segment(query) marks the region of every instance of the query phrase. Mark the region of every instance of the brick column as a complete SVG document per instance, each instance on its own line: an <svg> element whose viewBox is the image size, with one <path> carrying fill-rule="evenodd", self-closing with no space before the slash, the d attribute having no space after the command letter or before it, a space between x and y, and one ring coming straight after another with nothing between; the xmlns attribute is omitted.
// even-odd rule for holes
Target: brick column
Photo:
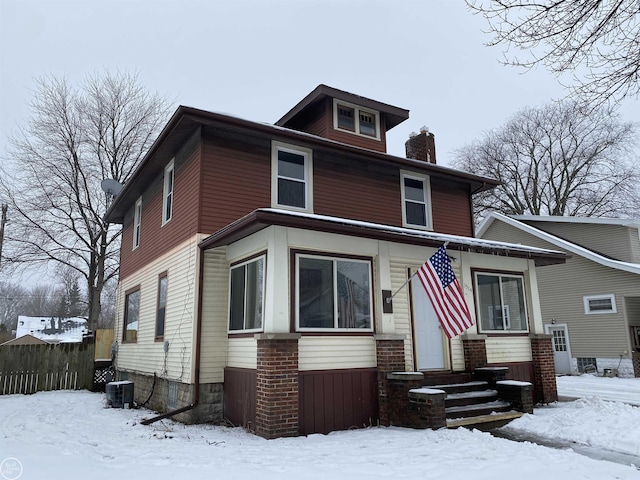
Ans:
<svg viewBox="0 0 640 480"><path fill-rule="evenodd" d="M550 403L558 400L552 340L552 336L544 334L532 334L530 336L532 357L534 370L534 402Z"/></svg>
<svg viewBox="0 0 640 480"><path fill-rule="evenodd" d="M257 334L256 338L257 342L256 399L256 409L255 430L256 434L268 439L295 436L299 435L299 399L298 376L298 344L299 334Z"/></svg>
<svg viewBox="0 0 640 480"><path fill-rule="evenodd" d="M462 337L463 347L465 362L465 370L468 372L472 372L477 368L485 367L487 365L486 342L487 335L465 334Z"/></svg>
<svg viewBox="0 0 640 480"><path fill-rule="evenodd" d="M400 372L405 371L404 338L403 335L387 334L375 335L376 345L376 355L378 375L378 390L379 420L381 425L390 426L389 405L389 393L387 375L392 372Z"/></svg>
<svg viewBox="0 0 640 480"><path fill-rule="evenodd" d="M640 377L640 352L636 351L632 351L632 361L633 365L634 377Z"/></svg>

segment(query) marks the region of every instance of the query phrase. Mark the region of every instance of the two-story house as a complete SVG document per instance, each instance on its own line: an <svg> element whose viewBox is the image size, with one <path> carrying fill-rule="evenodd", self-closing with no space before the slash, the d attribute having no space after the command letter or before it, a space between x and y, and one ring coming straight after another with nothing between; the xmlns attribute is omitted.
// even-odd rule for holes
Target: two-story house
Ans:
<svg viewBox="0 0 640 480"><path fill-rule="evenodd" d="M378 387L389 370L417 370L431 373L464 371L478 364L509 366L511 378L534 382L542 400L554 400L541 379L553 377L553 365L537 360L550 353L551 341L546 341L540 312L535 266L563 262L566 255L553 251L473 238L471 195L496 185L494 180L436 165L434 136L424 130L407 141L408 159L386 154L386 132L408 118L408 111L321 84L273 125L187 107L179 107L130 180L114 200L105 218L123 225L116 327L116 366L120 380L134 380L136 400L186 421L228 421L249 427L265 437L314 433L374 424L385 415L384 389ZM445 241L467 301L478 321L465 335L448 339L442 332L432 308L418 289L404 283Z"/></svg>
<svg viewBox="0 0 640 480"><path fill-rule="evenodd" d="M478 236L488 239L499 239L563 251L572 256L566 263L539 270L538 279L542 311L546 332L552 334L556 372L560 374L582 373L586 371L640 377L640 222L635 219L567 217L524 215L511 217L492 212L478 229Z"/></svg>

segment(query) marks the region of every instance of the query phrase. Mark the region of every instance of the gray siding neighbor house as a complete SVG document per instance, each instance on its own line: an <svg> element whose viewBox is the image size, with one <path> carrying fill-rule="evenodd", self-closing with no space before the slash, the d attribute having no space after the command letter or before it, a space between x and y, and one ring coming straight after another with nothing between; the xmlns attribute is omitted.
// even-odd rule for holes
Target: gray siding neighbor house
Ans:
<svg viewBox="0 0 640 480"><path fill-rule="evenodd" d="M550 266L537 271L540 300L545 331L553 335L556 372L560 374L579 373L594 367L601 374L640 377L640 220L572 217L510 216L492 213L480 224L477 237L559 250L572 256L565 264Z"/></svg>

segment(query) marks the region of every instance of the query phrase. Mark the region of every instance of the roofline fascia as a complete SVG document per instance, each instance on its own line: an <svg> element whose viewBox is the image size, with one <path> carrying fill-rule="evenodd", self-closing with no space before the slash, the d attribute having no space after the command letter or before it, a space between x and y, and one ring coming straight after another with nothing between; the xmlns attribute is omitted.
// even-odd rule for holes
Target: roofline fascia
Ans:
<svg viewBox="0 0 640 480"><path fill-rule="evenodd" d="M496 220L501 221L543 240L547 241L574 254L585 258L607 267L635 274L640 274L640 264L630 264L630 262L623 262L606 258L590 250L543 231L513 218L497 212L493 212L486 218L478 232L477 236L481 237L489 226Z"/></svg>

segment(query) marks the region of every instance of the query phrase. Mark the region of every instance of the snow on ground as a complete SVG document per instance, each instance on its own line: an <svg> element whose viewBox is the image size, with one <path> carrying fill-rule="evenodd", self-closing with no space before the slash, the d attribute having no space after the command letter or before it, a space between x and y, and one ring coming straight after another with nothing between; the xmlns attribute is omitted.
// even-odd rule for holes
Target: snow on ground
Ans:
<svg viewBox="0 0 640 480"><path fill-rule="evenodd" d="M578 376L563 376L557 377L557 382L558 394L562 397L583 398L592 396L596 396L604 400L619 401L635 405L640 406L640 378L619 378L600 377L586 374Z"/></svg>
<svg viewBox="0 0 640 480"><path fill-rule="evenodd" d="M380 427L321 435L268 441L235 428L200 425L188 426L166 420L147 426L140 425L140 420L151 415L149 411L105 408L103 393L68 392L43 392L28 396L18 395L0 396L0 462L11 457L19 460L23 468L22 479L111 479L115 478L194 479L199 478L250 479L286 479L290 478L350 480L377 478L507 480L536 480L540 478L585 479L640 479L640 471L631 466L588 458L570 450L553 449L526 442L517 442L493 437L487 433L462 429L438 431ZM594 400L574 402L536 410L536 414L525 420L522 427L554 436L565 430L581 442L606 435L608 448L637 449L640 442L638 435L622 435L629 429L639 430L638 408ZM605 408L612 417L604 423L596 420ZM567 428L554 429L561 419ZM10 460L4 467L17 465L16 460ZM9 472L14 480L18 478L15 469ZM554 416L553 411L562 412L562 417Z"/></svg>

